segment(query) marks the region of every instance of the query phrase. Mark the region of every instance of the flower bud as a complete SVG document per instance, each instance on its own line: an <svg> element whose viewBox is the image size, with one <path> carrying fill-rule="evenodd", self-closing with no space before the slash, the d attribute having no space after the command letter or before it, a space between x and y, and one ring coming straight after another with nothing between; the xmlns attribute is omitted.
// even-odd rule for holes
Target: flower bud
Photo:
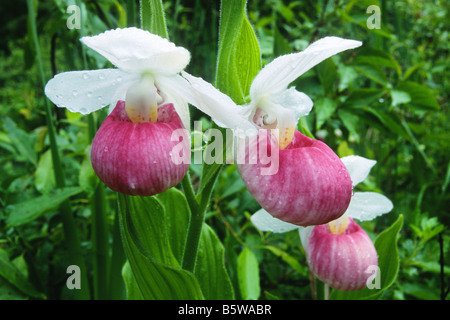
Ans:
<svg viewBox="0 0 450 320"><path fill-rule="evenodd" d="M272 170L273 174L261 174L273 164L263 161L249 161L253 158L247 153L245 160L237 164L240 174L249 191L263 208L276 218L289 223L301 226L320 225L336 219L345 212L350 202L352 193L352 182L349 174L339 157L324 143L307 137L296 130L290 144L283 151L269 142L275 139L263 139L255 138L250 141L249 150L267 148L270 158L278 160L278 170ZM257 144L257 148L252 145Z"/></svg>
<svg viewBox="0 0 450 320"><path fill-rule="evenodd" d="M371 240L365 231L348 216L348 224L345 229L336 233L335 226L327 224L313 227L307 241L306 252L308 263L312 271L319 279L333 288L346 291L359 290L364 288L367 284L367 280L371 275L370 270L371 266L377 266L377 252Z"/></svg>
<svg viewBox="0 0 450 320"><path fill-rule="evenodd" d="M113 190L128 195L150 196L163 192L179 183L187 172L190 164L186 162L179 163L173 160L173 149L186 155L190 156L190 140L186 130L176 130L185 128L172 103L163 105L158 107L157 122L133 123L128 116L124 101L118 101L114 110L104 121L98 131L92 143L91 158L93 167L100 180ZM171 141L172 134L175 130L186 133L182 136L182 141Z"/></svg>

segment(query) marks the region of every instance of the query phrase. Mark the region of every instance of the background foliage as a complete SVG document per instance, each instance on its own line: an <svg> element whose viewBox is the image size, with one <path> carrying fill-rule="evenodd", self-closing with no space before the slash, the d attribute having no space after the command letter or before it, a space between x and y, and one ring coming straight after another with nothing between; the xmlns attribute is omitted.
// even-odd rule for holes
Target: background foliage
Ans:
<svg viewBox="0 0 450 320"><path fill-rule="evenodd" d="M341 156L354 154L378 160L368 180L358 186L361 190L382 192L394 202L394 211L362 226L373 239L403 215L403 227L398 240L400 266L396 281L379 299L438 299L447 297L450 276L449 217L450 147L448 103L449 84L446 72L449 65L448 4L445 0L425 1L312 1L252 0L247 3L247 15L259 39L263 65L279 55L302 50L311 42L328 35L360 40L365 44L361 48L328 59L296 81L297 88L311 97L315 104L312 113L299 123L299 128L324 141ZM67 259L61 218L58 212L60 204L70 199L80 237L90 279L97 278L95 263L99 250L95 247L93 221L96 208L92 200L99 184L90 164L88 148L92 134L87 118L53 107L58 132L57 136L67 187L56 193L44 108L45 103L25 1L2 1L1 6L0 86L0 299L54 299L71 298L72 293L65 287ZM283 234L260 233L251 223L248 217L260 207L246 189L234 165L228 165L222 171L215 186L206 221L224 244L226 265L238 299L312 299L309 273L297 231ZM33 1L46 81L58 72L109 67L108 63L92 51L83 49L78 39L84 35L93 35L115 27L139 26L139 2L110 0L70 1ZM164 1L168 33L171 41L190 50L192 57L188 72L213 83L215 79L219 23L219 2L203 0L189 1ZM107 215L109 254L113 255L110 269L105 277L113 289L109 298L124 298L123 282L113 280L114 268L120 271L124 260L118 241L115 194L106 189L105 211ZM69 30L66 26L68 4L78 4L82 9L82 28ZM381 9L381 29L367 29L368 5L378 5ZM97 112L92 119L98 125L105 116L105 112ZM191 172L201 175L201 166L192 165ZM204 116L192 108L192 120Z"/></svg>

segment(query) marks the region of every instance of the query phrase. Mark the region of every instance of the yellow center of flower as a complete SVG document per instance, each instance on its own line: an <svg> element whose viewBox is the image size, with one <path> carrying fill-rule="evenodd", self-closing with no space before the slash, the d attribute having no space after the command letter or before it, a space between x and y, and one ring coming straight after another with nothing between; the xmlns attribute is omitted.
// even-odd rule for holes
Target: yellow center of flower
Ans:
<svg viewBox="0 0 450 320"><path fill-rule="evenodd" d="M279 142L279 146L280 150L282 150L286 148L289 145L293 138L294 137L295 129L294 127L289 127L285 128L280 128Z"/></svg>
<svg viewBox="0 0 450 320"><path fill-rule="evenodd" d="M347 228L349 221L348 217L345 214L339 218L328 223L330 230L331 233L334 234L343 234Z"/></svg>
<svg viewBox="0 0 450 320"><path fill-rule="evenodd" d="M152 77L145 74L138 83L130 87L127 92L125 108L128 116L131 121L138 124L141 123L156 122L158 115L158 103L162 101L162 99L158 93Z"/></svg>
<svg viewBox="0 0 450 320"><path fill-rule="evenodd" d="M258 126L265 129L274 130L278 130L279 149L282 150L286 148L290 143L294 136L296 127L295 119L295 115L289 110L263 99L258 103L258 107L256 110L252 120Z"/></svg>

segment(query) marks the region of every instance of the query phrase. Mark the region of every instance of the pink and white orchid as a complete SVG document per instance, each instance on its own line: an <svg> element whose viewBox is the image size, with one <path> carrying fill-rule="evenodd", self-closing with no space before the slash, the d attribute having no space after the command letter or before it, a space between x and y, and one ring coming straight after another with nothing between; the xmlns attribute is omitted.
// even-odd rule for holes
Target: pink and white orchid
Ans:
<svg viewBox="0 0 450 320"><path fill-rule="evenodd" d="M227 96L200 78L194 77L184 72L181 74L193 85L188 101L212 117L217 124L235 130L265 129L276 135L275 139L250 138L250 146L254 145L254 149L265 149L278 156L279 164L276 170L263 171L271 164L261 162L244 161L238 164L239 171L248 189L262 207L279 219L302 226L322 224L335 219L342 215L348 207L352 192L351 180L341 161L327 145L322 142L308 138L296 130L298 120L309 113L313 105L311 99L305 94L288 87L291 82L319 63L337 53L360 46L362 42L334 37L326 37L315 42L301 52L280 56L265 66L255 77L250 88L250 102L243 106L238 106ZM245 154L240 158L251 159L249 155ZM271 144L274 139L277 145Z"/></svg>
<svg viewBox="0 0 450 320"><path fill-rule="evenodd" d="M367 269L371 266L377 266L377 253L373 244L367 234L354 220L364 221L371 220L393 209L393 203L386 197L378 193L370 192L355 192L348 208L344 215L338 219L319 226L300 227L275 218L262 208L252 216L251 221L259 230L277 233L283 233L294 230L299 230L302 244L305 249L309 266L316 276L331 287L342 290L358 290L364 287L369 276ZM376 161L357 156L342 157L342 161L348 170L354 186L365 180Z"/></svg>
<svg viewBox="0 0 450 320"><path fill-rule="evenodd" d="M170 153L178 142L171 141L171 133L175 130L189 128L189 109L186 101L176 88L189 85L179 74L190 61L190 53L184 48L178 47L166 39L137 28L111 30L95 36L81 38L81 42L106 58L117 68L96 70L63 72L57 75L46 84L45 91L46 96L59 107L63 107L73 112L88 114L109 105L111 113L99 129L93 141L91 155L93 167L100 179L113 190L127 194L147 196L162 192L179 183L189 168L189 163L174 164ZM190 154L190 143L187 133L182 142L182 152Z"/></svg>

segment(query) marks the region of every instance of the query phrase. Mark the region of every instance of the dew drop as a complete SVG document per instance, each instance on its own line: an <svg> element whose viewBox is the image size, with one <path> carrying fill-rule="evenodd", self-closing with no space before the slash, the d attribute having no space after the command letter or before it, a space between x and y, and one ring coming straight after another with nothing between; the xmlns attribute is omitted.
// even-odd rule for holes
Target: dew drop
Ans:
<svg viewBox="0 0 450 320"><path fill-rule="evenodd" d="M106 146L103 151L103 152L107 153L109 150L107 146Z"/></svg>
<svg viewBox="0 0 450 320"><path fill-rule="evenodd" d="M122 77L120 76L118 76L116 80L118 81L116 82L121 82L122 81Z"/></svg>
<svg viewBox="0 0 450 320"><path fill-rule="evenodd" d="M100 73L98 76L99 79L101 80L105 79L105 77L103 73Z"/></svg>
<svg viewBox="0 0 450 320"><path fill-rule="evenodd" d="M93 94L90 90L87 94L87 97L91 98Z"/></svg>
<svg viewBox="0 0 450 320"><path fill-rule="evenodd" d="M83 73L82 78L85 80L89 79L90 77L88 73Z"/></svg>
<svg viewBox="0 0 450 320"><path fill-rule="evenodd" d="M98 96L97 98L100 102L103 98L102 96Z"/></svg>
<svg viewBox="0 0 450 320"><path fill-rule="evenodd" d="M72 93L73 96L77 96L78 95L78 91L77 90L73 90Z"/></svg>

